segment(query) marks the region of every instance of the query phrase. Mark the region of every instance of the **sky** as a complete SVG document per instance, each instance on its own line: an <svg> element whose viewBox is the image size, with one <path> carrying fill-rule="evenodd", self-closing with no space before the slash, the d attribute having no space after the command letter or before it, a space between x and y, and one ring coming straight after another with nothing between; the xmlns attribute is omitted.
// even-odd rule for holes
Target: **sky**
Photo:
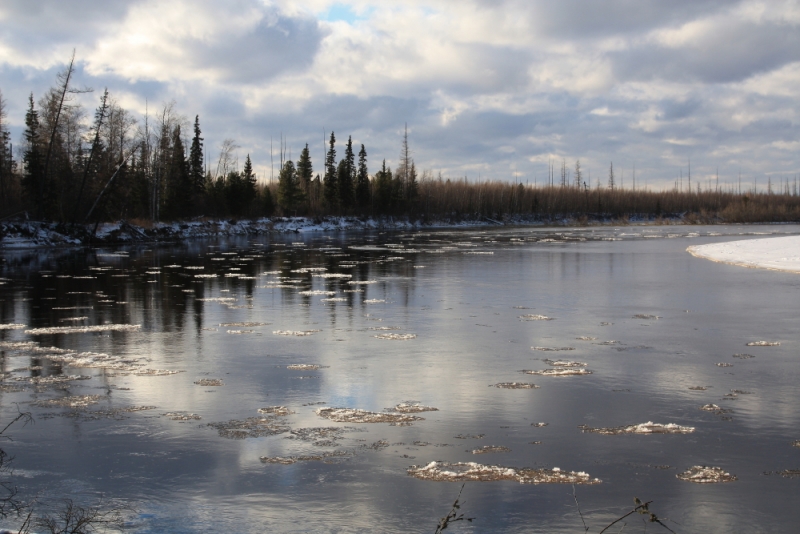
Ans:
<svg viewBox="0 0 800 534"><path fill-rule="evenodd" d="M14 141L19 144L29 93L38 99L54 82L75 49L77 68L74 84L96 90L80 97L90 118L105 86L116 101L141 119L147 108L152 114L171 100L189 124L199 114L208 159L215 161L224 139L235 139L240 162L249 153L260 177L270 176L270 142L276 157L282 135L294 160L308 142L316 171L321 167L325 138L334 130L340 156L348 136L366 146L371 172L384 160L395 167L406 127L416 168L447 177L544 183L550 164L572 170L579 158L586 182L607 184L610 163L614 164L616 183L631 188L635 169L637 187L668 188L691 170L694 184L732 183L759 184L791 178L800 172L800 1L661 0L427 0L334 2L326 0L105 0L100 8L95 0L4 0L0 5L0 84Z"/></svg>

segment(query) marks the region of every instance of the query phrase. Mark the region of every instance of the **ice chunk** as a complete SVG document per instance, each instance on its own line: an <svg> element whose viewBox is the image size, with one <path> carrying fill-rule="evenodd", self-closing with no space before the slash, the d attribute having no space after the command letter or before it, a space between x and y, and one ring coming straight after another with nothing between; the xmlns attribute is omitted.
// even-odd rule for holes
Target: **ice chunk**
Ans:
<svg viewBox="0 0 800 534"><path fill-rule="evenodd" d="M434 461L421 467L416 465L409 467L407 471L409 475L419 479L426 480L455 482L464 481L490 481L509 480L527 484L556 483L579 484L597 484L601 482L598 478L591 478L586 472L563 471L557 468L549 469L518 469L509 467L489 465L484 465L472 462L464 462L450 463L439 461Z"/></svg>
<svg viewBox="0 0 800 534"><path fill-rule="evenodd" d="M416 334L401 334L387 333L385 334L380 334L373 336L378 339L389 340L408 340L417 338Z"/></svg>
<svg viewBox="0 0 800 534"><path fill-rule="evenodd" d="M757 346L761 347L772 346L780 346L781 344L780 342L766 341L760 340L762 341L758 341L750 342L746 343L746 346Z"/></svg>
<svg viewBox="0 0 800 534"><path fill-rule="evenodd" d="M530 383L506 382L495 384L489 386L503 389L536 389L540 388L537 385Z"/></svg>
<svg viewBox="0 0 800 534"><path fill-rule="evenodd" d="M550 376L566 376L587 375L592 374L592 371L582 368L550 368L552 369L536 370L524 370L520 372L533 375Z"/></svg>
<svg viewBox="0 0 800 534"><path fill-rule="evenodd" d="M293 331L283 330L272 331L274 335L303 337L313 335L313 334L322 331L320 330Z"/></svg>
<svg viewBox="0 0 800 534"><path fill-rule="evenodd" d="M664 424L654 423L648 420L648 422L640 424L608 428L594 428L584 425L579 426L583 432L595 433L605 435L636 434L681 434L694 433L695 427L682 426L672 423Z"/></svg>
<svg viewBox="0 0 800 534"><path fill-rule="evenodd" d="M108 332L110 331L127 332L138 331L142 325L122 324L103 324L105 325L83 326L75 326L53 327L37 328L26 330L23 332L30 335L64 334L83 333Z"/></svg>
<svg viewBox="0 0 800 534"><path fill-rule="evenodd" d="M499 446L488 445L472 450L471 453L474 454L500 453L501 452L511 452L510 448L503 446Z"/></svg>
<svg viewBox="0 0 800 534"><path fill-rule="evenodd" d="M528 321L549 321L554 319L546 315L536 314L527 314L519 316L519 318Z"/></svg>
<svg viewBox="0 0 800 534"><path fill-rule="evenodd" d="M360 409L346 408L335 408L326 407L315 410L315 413L321 417L337 422L348 423L408 423L425 419L420 417L401 413L385 413L372 412Z"/></svg>
<svg viewBox="0 0 800 534"><path fill-rule="evenodd" d="M400 403L390 410L395 412L402 413L417 413L431 411L438 411L438 408L427 406L425 406L420 403L411 401Z"/></svg>
<svg viewBox="0 0 800 534"><path fill-rule="evenodd" d="M194 384L206 387L217 386L223 386L224 384L221 379L201 379L194 382Z"/></svg>
<svg viewBox="0 0 800 534"><path fill-rule="evenodd" d="M719 467L694 466L684 472L677 474L676 477L681 480L697 483L719 483L736 481L737 477L725 471Z"/></svg>

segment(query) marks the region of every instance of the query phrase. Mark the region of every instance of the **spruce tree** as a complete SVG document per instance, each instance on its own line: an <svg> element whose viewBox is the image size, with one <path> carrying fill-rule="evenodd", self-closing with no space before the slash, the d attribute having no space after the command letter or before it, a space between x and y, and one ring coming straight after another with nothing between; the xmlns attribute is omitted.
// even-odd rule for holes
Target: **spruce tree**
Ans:
<svg viewBox="0 0 800 534"><path fill-rule="evenodd" d="M375 185L374 189L375 201L375 207L378 214L383 215L390 211L392 199L392 174L391 169L387 168L385 158L382 163L381 169L375 176Z"/></svg>
<svg viewBox="0 0 800 534"><path fill-rule="evenodd" d="M310 192L310 184L313 177L313 170L308 144L306 144L297 163L297 174L301 190L307 197Z"/></svg>
<svg viewBox="0 0 800 534"><path fill-rule="evenodd" d="M189 161L189 169L192 185L192 189L191 193L195 195L202 195L205 190L205 176L204 169L203 142L204 138L200 137L201 132L199 124L199 115L196 115L194 126L194 134L190 148Z"/></svg>
<svg viewBox="0 0 800 534"><path fill-rule="evenodd" d="M182 139L180 126L176 126L172 132L171 149L168 154L169 160L167 164L165 180L167 189L165 211L169 217L174 219L188 216L192 206L192 184L187 161L185 157L185 151Z"/></svg>
<svg viewBox="0 0 800 534"><path fill-rule="evenodd" d="M359 210L362 214L366 212L370 203L370 186L367 165L367 154L364 146L362 143L359 155L359 159L356 186L356 203Z"/></svg>
<svg viewBox="0 0 800 534"><path fill-rule="evenodd" d="M334 132L331 132L329 143L329 149L326 156L325 167L325 175L323 181L323 190L324 200L327 208L332 211L336 209L338 202L336 177L336 162L335 139Z"/></svg>
<svg viewBox="0 0 800 534"><path fill-rule="evenodd" d="M355 159L352 147L352 138L349 136L345 151L345 156L341 161L337 173L337 182L340 206L344 213L348 213L352 210L355 204L354 177L355 179Z"/></svg>
<svg viewBox="0 0 800 534"><path fill-rule="evenodd" d="M27 202L36 206L37 216L41 214L42 204L36 200L42 198L44 191L43 155L41 150L40 125L37 111L34 106L33 94L31 93L29 100L29 107L25 119L26 127L23 134L25 146L23 154L24 172L22 180L23 193Z"/></svg>
<svg viewBox="0 0 800 534"><path fill-rule="evenodd" d="M244 181L244 187L246 195L251 199L255 197L257 180L252 167L252 163L249 154L247 154L242 176Z"/></svg>
<svg viewBox="0 0 800 534"><path fill-rule="evenodd" d="M297 208L299 204L304 198L304 194L300 187L296 170L293 162L289 160L284 165L279 175L278 194L278 203L285 215L292 214Z"/></svg>

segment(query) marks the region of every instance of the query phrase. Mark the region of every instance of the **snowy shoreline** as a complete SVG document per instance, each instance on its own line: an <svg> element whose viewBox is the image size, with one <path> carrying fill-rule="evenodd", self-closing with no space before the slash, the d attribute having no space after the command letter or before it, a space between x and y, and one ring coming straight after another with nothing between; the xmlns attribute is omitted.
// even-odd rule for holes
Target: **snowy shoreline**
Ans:
<svg viewBox="0 0 800 534"><path fill-rule="evenodd" d="M786 236L759 239L730 241L730 242L691 246L686 251L696 257L727 264L751 268L759 268L787 272L800 273L800 236Z"/></svg>

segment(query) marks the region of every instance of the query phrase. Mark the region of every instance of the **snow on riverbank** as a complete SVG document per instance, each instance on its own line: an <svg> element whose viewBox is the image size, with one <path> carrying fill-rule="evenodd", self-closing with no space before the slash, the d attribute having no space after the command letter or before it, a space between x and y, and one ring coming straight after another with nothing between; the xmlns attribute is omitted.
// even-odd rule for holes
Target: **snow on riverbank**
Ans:
<svg viewBox="0 0 800 534"><path fill-rule="evenodd" d="M23 249L40 247L75 246L90 244L121 244L137 242L178 241L193 238L258 235L273 233L291 233L324 232L351 230L406 230L418 228L475 226L487 226L495 223L483 220L447 221L425 223L402 218L364 219L338 216L317 218L299 217L279 217L248 220L200 220L169 223L155 223L144 228L124 221L99 224L96 229L91 225L72 225L32 221L24 221L0 223L0 249Z"/></svg>
<svg viewBox="0 0 800 534"><path fill-rule="evenodd" d="M800 236L786 236L784 237L774 237L762 239L744 240L694 246L687 247L687 251L697 257L744 267L769 269L790 272L800 273Z"/></svg>

